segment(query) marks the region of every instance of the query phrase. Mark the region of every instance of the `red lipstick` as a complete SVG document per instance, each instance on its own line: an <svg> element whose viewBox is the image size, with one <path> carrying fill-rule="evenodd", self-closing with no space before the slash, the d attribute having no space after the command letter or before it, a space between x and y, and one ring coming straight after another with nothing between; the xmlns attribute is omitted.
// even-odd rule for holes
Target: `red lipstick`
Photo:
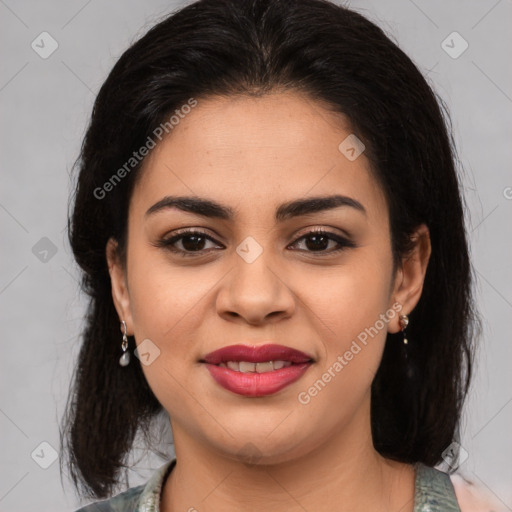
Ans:
<svg viewBox="0 0 512 512"><path fill-rule="evenodd" d="M275 393L299 379L314 361L310 355L292 348L273 344L256 346L246 345L235 345L222 348L206 355L202 361L206 366L215 381L224 388L237 394L250 397L261 397Z"/></svg>

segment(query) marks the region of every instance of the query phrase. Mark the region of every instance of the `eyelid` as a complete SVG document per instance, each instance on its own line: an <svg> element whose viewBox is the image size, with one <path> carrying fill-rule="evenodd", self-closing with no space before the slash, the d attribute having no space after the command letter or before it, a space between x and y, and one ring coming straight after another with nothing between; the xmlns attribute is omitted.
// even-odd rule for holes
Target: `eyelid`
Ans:
<svg viewBox="0 0 512 512"><path fill-rule="evenodd" d="M204 237L217 242L213 236L209 232L206 228L200 228L189 227L185 228L182 228L172 232L170 236L165 235L161 237L163 240L167 240L176 238L181 236L192 235L200 235Z"/></svg>
<svg viewBox="0 0 512 512"><path fill-rule="evenodd" d="M327 226L317 227L319 226L311 227L306 227L304 232L300 231L295 237L302 237L307 235L311 233L317 233L329 235L334 235L338 237L348 239L346 240L351 240L354 238L351 233L344 229ZM341 231L341 233L335 232L337 231Z"/></svg>

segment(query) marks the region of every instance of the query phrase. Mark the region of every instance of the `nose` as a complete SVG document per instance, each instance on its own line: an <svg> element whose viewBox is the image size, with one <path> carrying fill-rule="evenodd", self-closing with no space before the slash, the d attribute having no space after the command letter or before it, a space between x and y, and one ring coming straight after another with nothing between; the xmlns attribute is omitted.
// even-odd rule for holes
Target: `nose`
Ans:
<svg viewBox="0 0 512 512"><path fill-rule="evenodd" d="M234 257L233 270L228 273L223 281L223 285L217 296L217 313L230 321L238 320L253 325L258 325L270 322L276 322L291 317L295 310L295 295L292 290L285 269L279 265L263 251L255 260L245 259L237 253Z"/></svg>

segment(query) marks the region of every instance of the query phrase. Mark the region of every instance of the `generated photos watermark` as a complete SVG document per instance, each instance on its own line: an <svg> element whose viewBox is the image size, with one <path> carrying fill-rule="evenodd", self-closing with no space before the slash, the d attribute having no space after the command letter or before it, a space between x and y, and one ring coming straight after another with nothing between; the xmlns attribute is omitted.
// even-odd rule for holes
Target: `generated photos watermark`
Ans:
<svg viewBox="0 0 512 512"><path fill-rule="evenodd" d="M176 109L166 122L161 123L147 138L145 143L138 150L133 152L131 157L100 187L95 188L93 192L95 198L101 200L105 198L121 181L124 178L149 154L150 150L156 147L157 143L155 140L162 141L164 134L168 134L179 124L181 120L185 118L198 103L196 99L190 98L187 103Z"/></svg>
<svg viewBox="0 0 512 512"><path fill-rule="evenodd" d="M342 355L338 355L336 359L322 375L319 379L318 379L305 391L301 391L298 395L298 401L303 405L309 404L312 398L316 397L326 386L330 382L352 361L357 354L359 354L369 341L369 337L373 339L379 332L387 326L388 322L394 318L402 309L402 305L396 301L389 310L379 315L379 319L375 321L374 325L366 328L357 335L357 339L353 340L350 347Z"/></svg>

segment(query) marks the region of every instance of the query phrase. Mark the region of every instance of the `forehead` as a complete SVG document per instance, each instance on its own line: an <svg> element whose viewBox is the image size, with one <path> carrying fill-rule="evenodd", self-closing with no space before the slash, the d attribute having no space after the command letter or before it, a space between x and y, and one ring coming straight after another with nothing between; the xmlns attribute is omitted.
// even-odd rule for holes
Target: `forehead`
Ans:
<svg viewBox="0 0 512 512"><path fill-rule="evenodd" d="M326 108L321 104L302 94L288 92L271 94L257 98L244 96L199 99L197 104L147 156L132 198L134 206L149 207L166 195L194 195L213 198L225 204L236 206L236 211L251 210L255 216L271 203L280 203L300 197L317 196L337 193L353 197L364 204L371 214L382 217L382 208L386 208L384 195L372 175L369 162L363 153L353 161L340 149L340 145L353 135L347 118Z"/></svg>

